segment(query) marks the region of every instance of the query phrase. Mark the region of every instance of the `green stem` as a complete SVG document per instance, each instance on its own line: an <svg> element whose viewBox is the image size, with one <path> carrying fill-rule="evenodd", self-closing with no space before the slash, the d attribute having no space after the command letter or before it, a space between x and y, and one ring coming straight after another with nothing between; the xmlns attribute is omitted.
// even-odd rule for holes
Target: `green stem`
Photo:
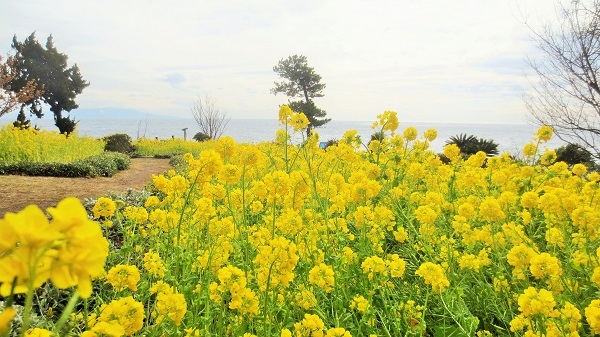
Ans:
<svg viewBox="0 0 600 337"><path fill-rule="evenodd" d="M71 297L67 305L64 309L60 317L53 330L53 334L58 335L59 335L60 330L67 321L75 306L79 298L79 294L76 290ZM87 320L87 317L84 318Z"/></svg>
<svg viewBox="0 0 600 337"><path fill-rule="evenodd" d="M30 278L28 281L28 289L27 291L25 305L23 313L23 319L20 336L25 336L25 333L28 329L30 324L31 312L32 307L34 290L33 283L35 277L33 269L30 273Z"/></svg>

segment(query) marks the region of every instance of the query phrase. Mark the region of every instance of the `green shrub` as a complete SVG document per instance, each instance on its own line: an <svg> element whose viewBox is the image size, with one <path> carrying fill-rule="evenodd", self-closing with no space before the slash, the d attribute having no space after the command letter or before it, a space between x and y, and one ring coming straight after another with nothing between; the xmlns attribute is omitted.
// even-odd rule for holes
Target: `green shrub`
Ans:
<svg viewBox="0 0 600 337"><path fill-rule="evenodd" d="M562 161L570 165L570 166L581 163L586 164L593 162L592 154L579 144L568 144L568 145L560 147L556 149L557 158L556 162Z"/></svg>
<svg viewBox="0 0 600 337"><path fill-rule="evenodd" d="M337 145L339 141L336 139L331 139L326 142L325 143L324 147L325 149L331 146Z"/></svg>
<svg viewBox="0 0 600 337"><path fill-rule="evenodd" d="M193 139L199 142L205 141L210 139L212 138L208 135L204 133L200 132L197 132L193 137Z"/></svg>
<svg viewBox="0 0 600 337"><path fill-rule="evenodd" d="M113 176L117 171L129 168L130 162L130 158L123 154L107 152L70 163L56 163L24 162L8 163L4 162L0 163L0 174L5 175L11 174L16 175L44 176L65 177L89 177L104 176L108 177Z"/></svg>
<svg viewBox="0 0 600 337"><path fill-rule="evenodd" d="M118 170L116 162L108 156L100 155L95 155L97 156L92 156L82 160L82 162L86 163L95 168L97 175L108 177L113 176Z"/></svg>
<svg viewBox="0 0 600 337"><path fill-rule="evenodd" d="M105 147L105 151L117 152L121 153L130 154L135 151L135 147L132 143L132 139L129 135L120 133L121 134L114 134L103 138L106 144Z"/></svg>
<svg viewBox="0 0 600 337"><path fill-rule="evenodd" d="M117 166L118 171L130 169L129 168L131 163L131 158L127 155L121 153L115 152L105 152L103 155L109 158L114 161Z"/></svg>
<svg viewBox="0 0 600 337"><path fill-rule="evenodd" d="M94 177L98 175L95 167L87 163L80 161L69 163L48 163L28 162L6 163L0 163L0 174L7 175L9 174L14 175L46 176L65 177Z"/></svg>
<svg viewBox="0 0 600 337"><path fill-rule="evenodd" d="M460 134L451 137L446 143L446 145L455 144L460 148L462 154L466 156L470 156L475 154L480 151L484 152L489 156L494 156L499 154L498 145L492 140L487 140L482 138L478 138L473 135Z"/></svg>
<svg viewBox="0 0 600 337"><path fill-rule="evenodd" d="M176 168L179 167L183 167L185 164L185 160L183 159L183 155L174 155L170 157L169 164L174 167Z"/></svg>

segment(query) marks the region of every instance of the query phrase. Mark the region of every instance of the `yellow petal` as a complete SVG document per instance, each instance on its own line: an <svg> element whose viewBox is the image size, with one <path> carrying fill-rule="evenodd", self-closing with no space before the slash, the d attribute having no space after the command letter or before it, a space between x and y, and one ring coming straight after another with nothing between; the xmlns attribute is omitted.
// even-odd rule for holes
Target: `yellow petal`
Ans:
<svg viewBox="0 0 600 337"><path fill-rule="evenodd" d="M13 307L9 307L4 309L2 313L0 313L0 334L3 334L7 332L10 326L10 323L14 317L16 313L16 311Z"/></svg>
<svg viewBox="0 0 600 337"><path fill-rule="evenodd" d="M92 284L91 280L89 276L85 277L80 276L77 290L78 290L80 296L85 299L92 295Z"/></svg>

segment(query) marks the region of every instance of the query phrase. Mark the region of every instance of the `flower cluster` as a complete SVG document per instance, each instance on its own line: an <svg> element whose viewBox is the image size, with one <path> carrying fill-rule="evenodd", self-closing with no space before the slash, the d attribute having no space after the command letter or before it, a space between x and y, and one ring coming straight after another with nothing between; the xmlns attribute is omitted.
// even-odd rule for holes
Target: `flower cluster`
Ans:
<svg viewBox="0 0 600 337"><path fill-rule="evenodd" d="M0 294L7 297L12 293L26 293L38 287L50 279L56 287L63 289L76 285L80 295L86 299L92 292L91 278L102 274L108 251L108 243L103 236L99 225L88 219L87 213L77 198L68 198L60 201L56 208L49 208L48 211L53 218L50 222L37 206L29 206L17 213L8 213L0 221Z"/></svg>
<svg viewBox="0 0 600 337"><path fill-rule="evenodd" d="M329 336L357 336L456 334L469 336L512 335L541 336L578 336L600 334L600 267L599 188L600 175L581 166L554 163L552 150L541 153L538 148L553 134L545 127L527 149L529 164L504 154L487 158L483 152L468 157L455 145L446 146L443 156L429 151L429 144L437 135L434 129L420 133L412 126L396 134L398 124L395 112L387 111L378 117L374 139L363 147L356 131L348 131L338 143L321 150L317 145L318 135L311 135L296 146L288 131L307 126L302 116L283 106L279 114L286 127L275 142L239 145L230 136L206 142L182 158L182 165L153 177L152 197L112 208L110 200L99 200L94 217L116 225L105 229L115 241L103 276L98 273L94 301L89 301L87 324L80 311L61 329L92 336L124 335ZM38 283L37 275L55 276L43 269L62 258L68 260L71 249L57 253L70 238L60 225L69 221L57 214L46 224L40 215L27 209L26 216L9 215L0 228L2 283L14 282L6 272L25 278L17 287ZM34 277L12 260L26 258L24 244L39 259ZM0 328L5 330L15 314L9 308L0 314ZM8 230L18 221L39 224L28 231ZM88 267L88 263L77 264L73 268Z"/></svg>

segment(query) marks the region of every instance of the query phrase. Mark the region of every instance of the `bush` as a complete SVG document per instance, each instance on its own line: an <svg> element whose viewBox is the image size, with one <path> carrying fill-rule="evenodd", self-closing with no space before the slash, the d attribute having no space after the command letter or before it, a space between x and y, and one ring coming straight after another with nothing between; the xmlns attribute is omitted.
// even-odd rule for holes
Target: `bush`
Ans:
<svg viewBox="0 0 600 337"><path fill-rule="evenodd" d="M205 141L210 139L212 138L208 135L202 132L197 132L193 137L193 139L199 142Z"/></svg>
<svg viewBox="0 0 600 337"><path fill-rule="evenodd" d="M557 161L563 161L571 166L579 163L586 164L593 162L592 154L584 148L578 144L567 144L569 145L559 147L556 151L557 157Z"/></svg>
<svg viewBox="0 0 600 337"><path fill-rule="evenodd" d="M104 149L107 151L117 152L121 153L130 154L135 151L135 147L132 143L132 139L129 135L120 133L122 134L114 134L103 138L106 144Z"/></svg>
<svg viewBox="0 0 600 337"><path fill-rule="evenodd" d="M326 149L331 146L337 145L340 142L336 139L331 139L326 142L325 141L325 145L324 148Z"/></svg>
<svg viewBox="0 0 600 337"><path fill-rule="evenodd" d="M169 164L176 168L179 167L184 167L186 163L184 159L183 160L183 155L174 155L170 157Z"/></svg>
<svg viewBox="0 0 600 337"><path fill-rule="evenodd" d="M0 163L0 174L5 175L11 174L16 175L45 176L64 177L89 177L104 176L108 177L113 176L117 171L129 168L130 162L129 157L123 154L107 152L70 163L56 163L24 162L8 163L4 162Z"/></svg>
<svg viewBox="0 0 600 337"><path fill-rule="evenodd" d="M116 162L107 156L101 155L89 157L81 161L84 163L86 163L95 168L97 175L108 177L112 176L118 171Z"/></svg>
<svg viewBox="0 0 600 337"><path fill-rule="evenodd" d="M131 158L127 155L121 153L115 152L105 152L103 155L109 158L114 161L116 165L118 170L125 170L129 169L131 162Z"/></svg>
<svg viewBox="0 0 600 337"><path fill-rule="evenodd" d="M484 152L489 156L494 156L499 154L498 145L492 140L487 140L482 138L478 138L474 135L458 134L460 135L452 136L446 143L446 145L455 144L459 147L463 155L468 156L475 154L480 151Z"/></svg>
<svg viewBox="0 0 600 337"><path fill-rule="evenodd" d="M64 177L94 177L98 175L95 167L88 163L81 161L69 163L50 163L28 162L6 163L0 163L0 174L6 175L10 174L15 175L45 176Z"/></svg>

